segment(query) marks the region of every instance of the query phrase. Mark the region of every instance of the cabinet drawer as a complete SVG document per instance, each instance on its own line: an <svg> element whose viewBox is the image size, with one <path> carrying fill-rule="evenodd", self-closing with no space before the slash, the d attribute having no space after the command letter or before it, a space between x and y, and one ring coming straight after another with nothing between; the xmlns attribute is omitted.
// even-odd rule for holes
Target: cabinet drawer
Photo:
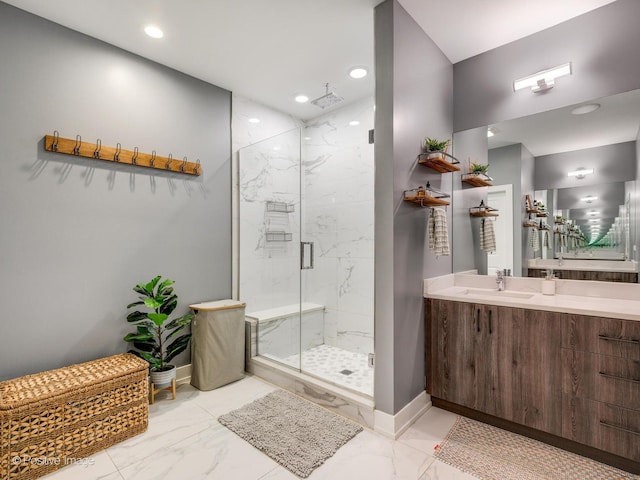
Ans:
<svg viewBox="0 0 640 480"><path fill-rule="evenodd" d="M563 420L562 433L563 437L636 461L640 458L640 416L637 411L627 409L609 404L565 394L563 398L562 415Z"/></svg>
<svg viewBox="0 0 640 480"><path fill-rule="evenodd" d="M640 322L634 321L577 315L569 314L564 317L562 327L562 347L571 349L640 360Z"/></svg>
<svg viewBox="0 0 640 480"><path fill-rule="evenodd" d="M563 393L633 409L640 410L640 361L566 349L562 349L563 365Z"/></svg>

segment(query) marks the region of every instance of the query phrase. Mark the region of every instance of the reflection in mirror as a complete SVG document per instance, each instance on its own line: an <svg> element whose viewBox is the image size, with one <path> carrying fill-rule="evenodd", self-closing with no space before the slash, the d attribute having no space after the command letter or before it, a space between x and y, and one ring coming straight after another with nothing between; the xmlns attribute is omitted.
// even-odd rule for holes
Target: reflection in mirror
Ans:
<svg viewBox="0 0 640 480"><path fill-rule="evenodd" d="M487 256L488 262L475 261L480 274L511 264L515 275L541 276L547 268L554 268L561 278L616 280L611 272L635 272L627 281L637 281L638 239L637 225L638 171L638 149L636 144L640 123L640 91L634 91L487 126L493 135L487 139L490 170L495 186L488 190L504 190L501 185L513 185L513 225L508 237L514 240L510 248ZM584 273L598 270L605 272L599 279ZM490 191L486 193L490 206L495 195ZM528 212L525 201L527 194L532 201ZM475 256L487 254L475 247Z"/></svg>

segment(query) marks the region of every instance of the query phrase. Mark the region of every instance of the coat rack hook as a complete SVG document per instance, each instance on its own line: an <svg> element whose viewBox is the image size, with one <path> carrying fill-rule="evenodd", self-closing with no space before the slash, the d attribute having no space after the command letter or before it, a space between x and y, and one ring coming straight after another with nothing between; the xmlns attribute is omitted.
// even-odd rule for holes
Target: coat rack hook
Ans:
<svg viewBox="0 0 640 480"><path fill-rule="evenodd" d="M56 130L54 130L53 135L53 139L52 143L51 148L52 151L57 152L58 150L59 132Z"/></svg>
<svg viewBox="0 0 640 480"><path fill-rule="evenodd" d="M134 152L132 156L131 161L133 165L137 165L137 160L139 152L139 150L137 146L135 147L134 148Z"/></svg>
<svg viewBox="0 0 640 480"><path fill-rule="evenodd" d="M200 169L200 159L197 159L196 164L194 168L194 173L197 175Z"/></svg>
<svg viewBox="0 0 640 480"><path fill-rule="evenodd" d="M150 166L153 167L155 166L156 155L156 151L154 150L153 150L151 155Z"/></svg>
<svg viewBox="0 0 640 480"><path fill-rule="evenodd" d="M167 162L165 164L165 169L169 170L171 165L172 160L172 155L173 154L169 153Z"/></svg>
<svg viewBox="0 0 640 480"><path fill-rule="evenodd" d="M187 164L187 156L183 157L183 161L180 168L180 171L183 172L185 171L185 168Z"/></svg>
<svg viewBox="0 0 640 480"><path fill-rule="evenodd" d="M81 142L81 137L80 135L76 135L76 142L72 151L73 155L80 155L80 148L82 141Z"/></svg>
<svg viewBox="0 0 640 480"><path fill-rule="evenodd" d="M115 162L119 162L120 161L121 145L119 142L116 145L116 150L114 154L114 160Z"/></svg>
<svg viewBox="0 0 640 480"><path fill-rule="evenodd" d="M100 159L101 141L99 138L96 141L96 148L93 153L93 157L97 159Z"/></svg>

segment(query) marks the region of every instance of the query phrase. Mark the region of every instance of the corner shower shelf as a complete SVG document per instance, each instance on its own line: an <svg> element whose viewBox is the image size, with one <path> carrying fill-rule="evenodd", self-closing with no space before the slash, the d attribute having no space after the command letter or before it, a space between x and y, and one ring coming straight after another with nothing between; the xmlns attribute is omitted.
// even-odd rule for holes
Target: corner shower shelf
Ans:
<svg viewBox="0 0 640 480"><path fill-rule="evenodd" d="M418 155L418 163L433 169L441 173L445 173L458 171L462 170L458 165L460 162L454 157L445 152L441 152L443 157L437 158L428 158L429 153L423 153ZM451 163L445 159L444 156L446 156L452 159Z"/></svg>
<svg viewBox="0 0 640 480"><path fill-rule="evenodd" d="M492 186L491 179L492 178L480 173L479 175L469 173L463 175L461 179L462 182L467 184L473 187L477 187Z"/></svg>
<svg viewBox="0 0 640 480"><path fill-rule="evenodd" d="M288 204L284 202L272 201L267 201L266 206L267 212L288 213L292 213L295 209L295 205L291 204Z"/></svg>
<svg viewBox="0 0 640 480"><path fill-rule="evenodd" d="M267 242L288 242L292 241L292 233L281 231L269 231L271 232L266 232L265 237Z"/></svg>

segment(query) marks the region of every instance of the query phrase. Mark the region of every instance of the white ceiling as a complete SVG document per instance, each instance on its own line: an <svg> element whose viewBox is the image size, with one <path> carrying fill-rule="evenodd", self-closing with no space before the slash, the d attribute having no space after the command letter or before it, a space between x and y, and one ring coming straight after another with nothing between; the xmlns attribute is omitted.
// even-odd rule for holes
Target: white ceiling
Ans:
<svg viewBox="0 0 640 480"><path fill-rule="evenodd" d="M323 95L325 82L329 82L348 103L373 94L374 85L373 74L359 81L347 76L348 67L361 64L373 70L373 8L381 0L148 0L142 1L120 0L2 0L8 3L81 32L303 119L312 118L323 112L314 106L297 104L292 97L297 93L305 93L312 99ZM405 9L412 15L453 63L551 26L613 1L603 0L399 0ZM158 24L166 33L162 40L152 40L141 31L149 23Z"/></svg>

